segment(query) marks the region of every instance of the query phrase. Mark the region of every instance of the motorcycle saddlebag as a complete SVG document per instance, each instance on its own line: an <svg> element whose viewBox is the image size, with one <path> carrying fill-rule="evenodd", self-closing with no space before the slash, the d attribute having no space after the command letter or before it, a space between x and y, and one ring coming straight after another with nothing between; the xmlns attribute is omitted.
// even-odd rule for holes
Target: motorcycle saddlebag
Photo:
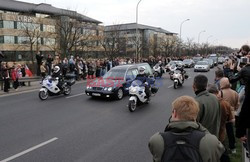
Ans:
<svg viewBox="0 0 250 162"><path fill-rule="evenodd" d="M151 87L151 91L153 94L157 93L159 88L157 87Z"/></svg>
<svg viewBox="0 0 250 162"><path fill-rule="evenodd" d="M68 80L74 79L76 76L75 74L69 73L65 75L65 79Z"/></svg>
<svg viewBox="0 0 250 162"><path fill-rule="evenodd" d="M68 85L73 86L71 85L75 84L75 79L66 79L65 81Z"/></svg>

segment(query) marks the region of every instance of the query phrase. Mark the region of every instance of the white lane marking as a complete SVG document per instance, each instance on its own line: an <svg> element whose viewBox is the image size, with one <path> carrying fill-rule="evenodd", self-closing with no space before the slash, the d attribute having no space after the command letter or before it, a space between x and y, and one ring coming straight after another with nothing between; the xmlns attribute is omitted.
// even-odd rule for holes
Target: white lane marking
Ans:
<svg viewBox="0 0 250 162"><path fill-rule="evenodd" d="M167 88L170 88L174 86L175 85L172 85Z"/></svg>
<svg viewBox="0 0 250 162"><path fill-rule="evenodd" d="M67 98L67 99L75 97L82 95L86 94L85 93L81 93L79 94L73 95L65 98Z"/></svg>
<svg viewBox="0 0 250 162"><path fill-rule="evenodd" d="M1 162L7 162L14 159L19 157L32 151L39 148L52 142L58 139L59 138L55 137L51 139L35 146L21 152L17 154L5 159L0 161Z"/></svg>

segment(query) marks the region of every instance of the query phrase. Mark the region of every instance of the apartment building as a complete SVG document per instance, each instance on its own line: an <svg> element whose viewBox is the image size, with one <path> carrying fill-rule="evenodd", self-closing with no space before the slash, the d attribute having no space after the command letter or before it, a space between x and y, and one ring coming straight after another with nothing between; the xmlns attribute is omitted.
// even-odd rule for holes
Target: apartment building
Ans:
<svg viewBox="0 0 250 162"><path fill-rule="evenodd" d="M34 61L34 55L39 52L45 55L50 54L54 55L56 54L64 57L70 54L76 54L80 55L91 54L101 51L101 47L97 37L103 33L104 28L99 21L78 13L74 11L57 8L45 3L35 4L12 0L0 0L0 50L5 56L6 61Z"/></svg>
<svg viewBox="0 0 250 162"><path fill-rule="evenodd" d="M133 23L130 23L126 24L119 24L115 25L105 26L105 35L108 37L116 37L117 41L115 46L120 49L116 50L119 52L124 54L125 55L130 56L134 56L137 46L138 52L139 53L141 53L141 57L146 57L150 55L160 55L162 51L162 50L159 49L165 44L170 41L172 41L176 43L176 38L177 34L158 27L156 27L145 25ZM137 40L136 37L136 32L137 34Z"/></svg>

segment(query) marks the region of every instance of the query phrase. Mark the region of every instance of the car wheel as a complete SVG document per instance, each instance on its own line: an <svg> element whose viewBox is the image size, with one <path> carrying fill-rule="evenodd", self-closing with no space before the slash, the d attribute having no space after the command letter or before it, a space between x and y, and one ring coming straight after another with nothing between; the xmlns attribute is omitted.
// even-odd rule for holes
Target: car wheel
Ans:
<svg viewBox="0 0 250 162"><path fill-rule="evenodd" d="M124 93L122 88L119 88L116 93L116 99L121 100L123 97Z"/></svg>

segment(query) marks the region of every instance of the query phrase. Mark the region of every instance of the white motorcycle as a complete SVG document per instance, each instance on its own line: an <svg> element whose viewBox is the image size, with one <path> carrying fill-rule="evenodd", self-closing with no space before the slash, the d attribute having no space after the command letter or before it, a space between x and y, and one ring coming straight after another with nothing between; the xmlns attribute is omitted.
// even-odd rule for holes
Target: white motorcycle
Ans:
<svg viewBox="0 0 250 162"><path fill-rule="evenodd" d="M174 86L173 84L174 89L177 89L178 87L183 85L184 81L184 80L188 78L188 75L185 74L181 74L183 73L179 70L175 70L172 77L174 82Z"/></svg>
<svg viewBox="0 0 250 162"><path fill-rule="evenodd" d="M148 104L150 99L146 98L145 88L144 86L140 86L142 85L141 81L136 80L132 82L130 87L129 88L129 94L130 96L128 106L130 112L134 112L135 111L137 106L139 103L144 104L144 103ZM158 88L154 87L153 87L149 89L152 93L153 94L155 94L158 90Z"/></svg>
<svg viewBox="0 0 250 162"><path fill-rule="evenodd" d="M159 64L157 64L153 67L154 73L154 77L157 78L155 77L160 77L161 79L162 75L162 68L163 67L159 66Z"/></svg>
<svg viewBox="0 0 250 162"><path fill-rule="evenodd" d="M178 65L175 64L171 65L169 69L170 71L169 70L170 79L173 80L173 76L174 72L177 68L177 66Z"/></svg>
<svg viewBox="0 0 250 162"><path fill-rule="evenodd" d="M59 79L58 78L52 79L52 77L51 76L47 76L42 82L42 87L39 92L39 97L41 100L45 100L50 96L61 95L59 94L69 95L71 92L71 84L72 86L75 82L75 80L73 79L63 81L61 90L57 85L59 81Z"/></svg>

